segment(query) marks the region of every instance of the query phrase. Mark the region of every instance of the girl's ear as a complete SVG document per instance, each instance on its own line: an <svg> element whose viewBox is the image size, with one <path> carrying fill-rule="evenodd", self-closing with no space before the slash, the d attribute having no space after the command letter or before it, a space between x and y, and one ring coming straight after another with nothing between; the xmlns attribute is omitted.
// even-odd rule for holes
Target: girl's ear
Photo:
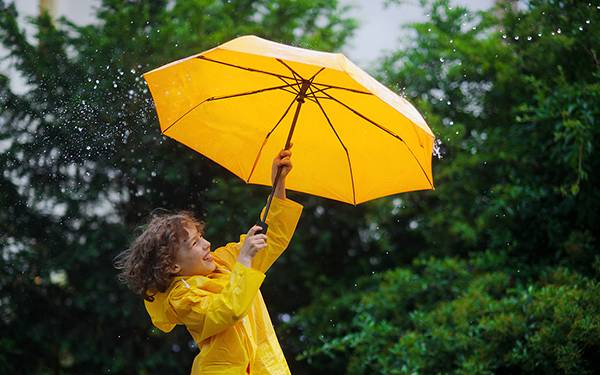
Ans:
<svg viewBox="0 0 600 375"><path fill-rule="evenodd" d="M171 265L169 269L169 271L171 274L178 275L181 271L181 267L179 265L175 263L176 264Z"/></svg>

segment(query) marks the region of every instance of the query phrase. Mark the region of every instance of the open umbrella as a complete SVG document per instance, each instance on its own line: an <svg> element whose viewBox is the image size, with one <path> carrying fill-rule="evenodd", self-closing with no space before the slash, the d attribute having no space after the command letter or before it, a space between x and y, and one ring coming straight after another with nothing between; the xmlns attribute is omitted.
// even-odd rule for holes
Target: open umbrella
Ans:
<svg viewBox="0 0 600 375"><path fill-rule="evenodd" d="M434 135L422 117L412 105L370 76L341 54L322 52L285 45L250 35L239 37L214 48L160 67L144 74L155 104L162 133L186 145L221 165L248 183L271 186L271 157L294 140L294 173L287 177L286 188L355 205L372 199L407 191L434 189L431 164ZM279 176L279 169L262 221L266 218Z"/></svg>

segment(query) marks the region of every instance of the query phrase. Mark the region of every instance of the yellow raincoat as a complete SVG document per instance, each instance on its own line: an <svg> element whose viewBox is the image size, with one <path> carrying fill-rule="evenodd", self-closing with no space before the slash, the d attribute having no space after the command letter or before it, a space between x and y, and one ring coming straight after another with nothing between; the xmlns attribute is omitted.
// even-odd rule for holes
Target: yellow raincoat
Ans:
<svg viewBox="0 0 600 375"><path fill-rule="evenodd" d="M251 269L236 261L246 234L240 235L240 241L229 243L215 250L213 255L217 268L211 274L181 277L175 277L167 291L157 294L153 302L145 301L145 305L154 325L164 332L170 332L176 324L184 324L201 350L196 357L191 370L191 375L242 374L290 374L286 360L279 344L259 288L265 277L265 273L287 247L292 237L303 208L300 204L288 199L281 199L274 196L267 219L268 229L267 247L259 251L253 260Z"/></svg>

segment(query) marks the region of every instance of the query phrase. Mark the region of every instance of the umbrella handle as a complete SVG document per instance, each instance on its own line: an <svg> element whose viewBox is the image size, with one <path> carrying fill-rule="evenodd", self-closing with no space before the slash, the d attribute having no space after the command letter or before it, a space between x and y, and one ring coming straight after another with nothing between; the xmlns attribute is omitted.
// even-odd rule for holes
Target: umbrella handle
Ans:
<svg viewBox="0 0 600 375"><path fill-rule="evenodd" d="M262 228L261 230L256 232L257 233L261 232L266 235L268 228L268 224L267 226L266 220L269 210L274 194L277 185L278 185L281 173L283 167L279 165L277 172L273 186L274 185L268 198L267 203L265 209L264 222L260 215L256 224ZM289 149L289 137L286 143L285 150Z"/></svg>
<svg viewBox="0 0 600 375"><path fill-rule="evenodd" d="M256 225L261 227L262 229L260 230L258 230L254 233L261 233L266 235L268 229L268 225L267 223L263 221L259 218L259 219L256 223Z"/></svg>

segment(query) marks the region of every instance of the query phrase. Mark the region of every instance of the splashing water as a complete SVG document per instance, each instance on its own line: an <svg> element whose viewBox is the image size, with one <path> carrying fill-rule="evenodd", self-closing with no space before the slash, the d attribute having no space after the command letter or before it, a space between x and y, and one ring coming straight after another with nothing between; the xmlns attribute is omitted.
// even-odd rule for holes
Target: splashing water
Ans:
<svg viewBox="0 0 600 375"><path fill-rule="evenodd" d="M441 150L442 141L440 139L436 139L434 142L433 147L433 155L439 159L442 159L443 157Z"/></svg>

